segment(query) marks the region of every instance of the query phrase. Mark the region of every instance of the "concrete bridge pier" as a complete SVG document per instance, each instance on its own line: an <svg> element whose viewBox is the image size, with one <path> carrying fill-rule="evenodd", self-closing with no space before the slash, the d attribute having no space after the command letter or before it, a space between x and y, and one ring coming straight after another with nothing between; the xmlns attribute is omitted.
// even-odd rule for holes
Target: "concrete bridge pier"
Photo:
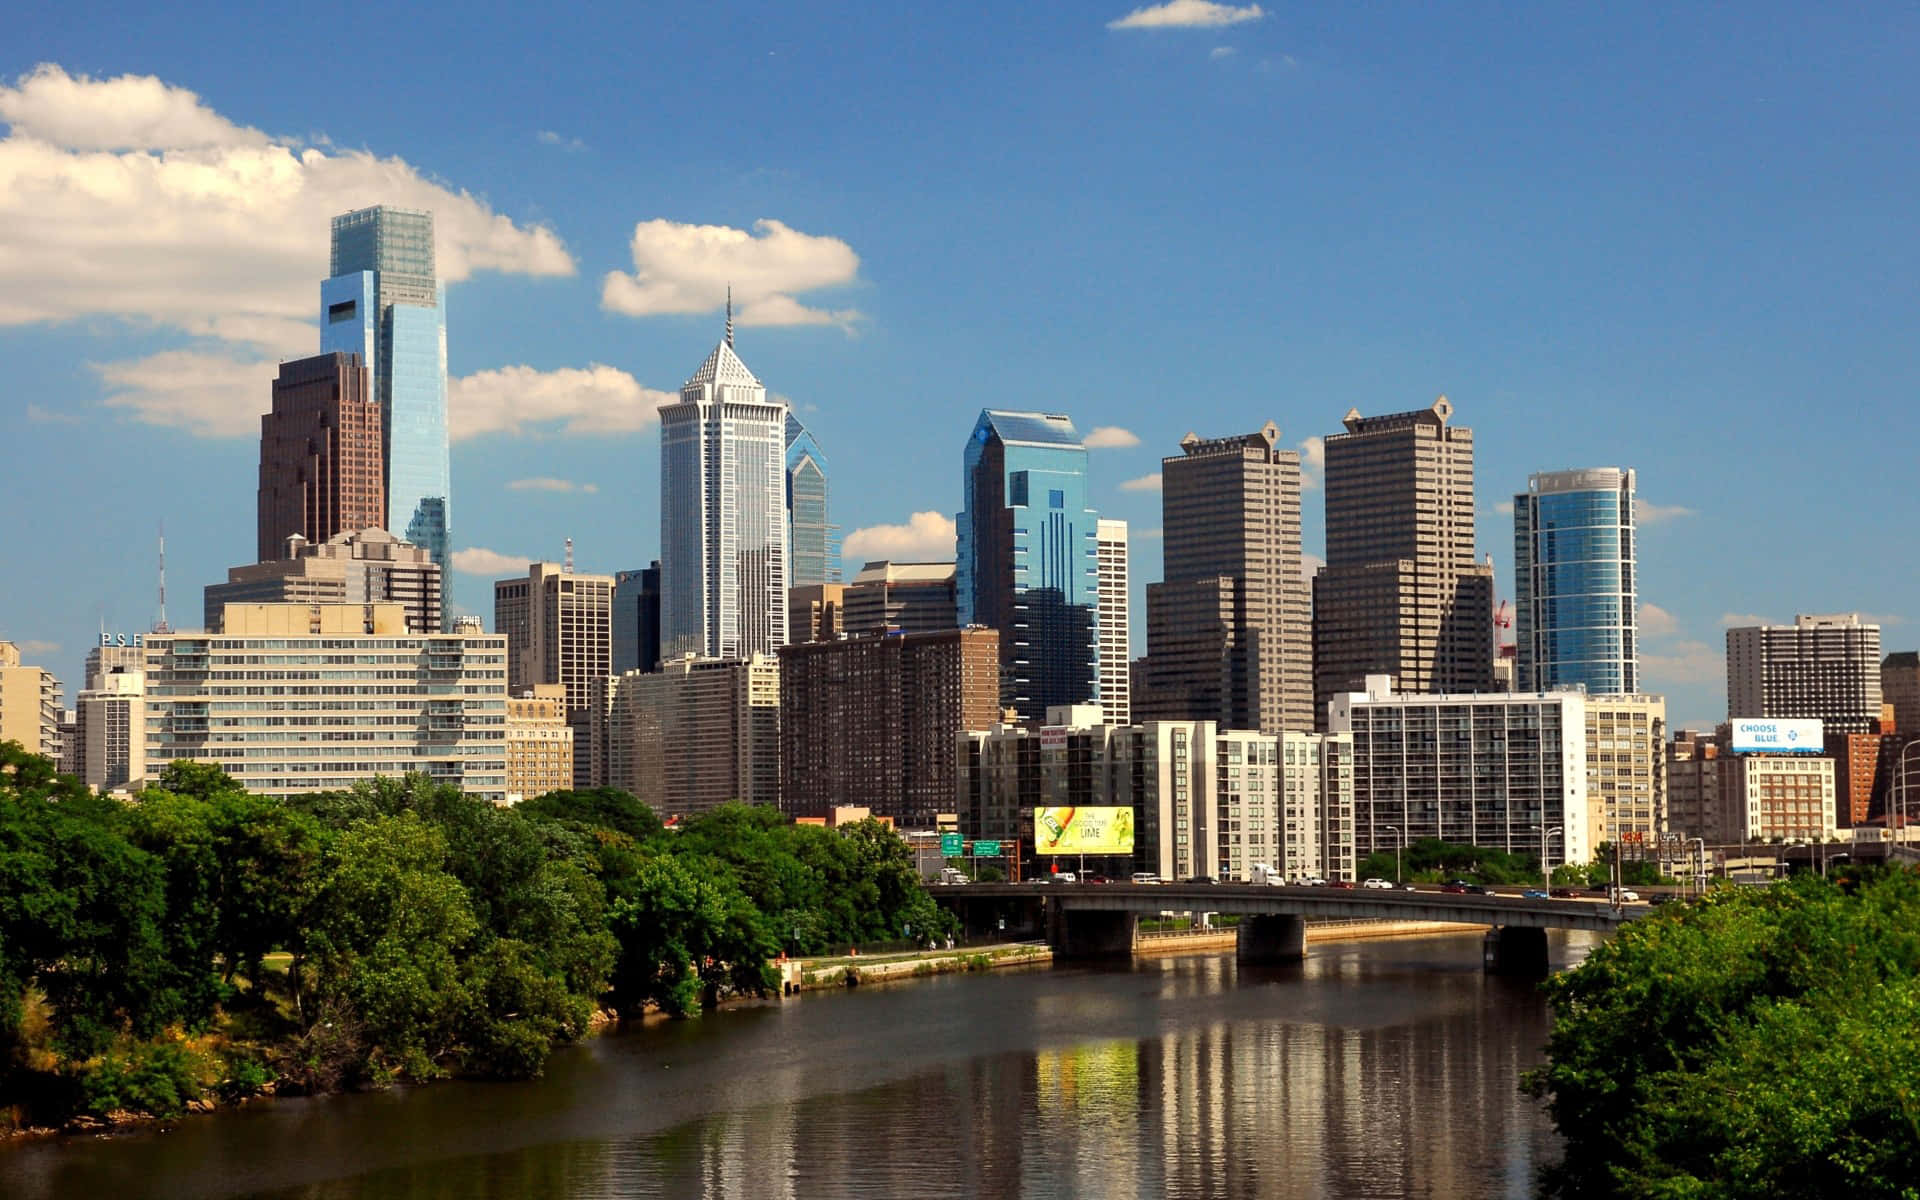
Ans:
<svg viewBox="0 0 1920 1200"><path fill-rule="evenodd" d="M1138 924L1137 914L1124 911L1099 911L1070 910L1057 903L1048 904L1047 921L1047 941L1055 957L1061 959L1130 958L1133 953Z"/></svg>
<svg viewBox="0 0 1920 1200"><path fill-rule="evenodd" d="M1305 957L1305 920L1297 915L1243 916L1238 925L1236 947L1236 961L1241 964L1254 965L1288 964L1303 961Z"/></svg>
<svg viewBox="0 0 1920 1200"><path fill-rule="evenodd" d="M1549 972L1547 929L1534 927L1496 926L1488 931L1483 942L1484 967L1487 973L1523 977L1545 977Z"/></svg>

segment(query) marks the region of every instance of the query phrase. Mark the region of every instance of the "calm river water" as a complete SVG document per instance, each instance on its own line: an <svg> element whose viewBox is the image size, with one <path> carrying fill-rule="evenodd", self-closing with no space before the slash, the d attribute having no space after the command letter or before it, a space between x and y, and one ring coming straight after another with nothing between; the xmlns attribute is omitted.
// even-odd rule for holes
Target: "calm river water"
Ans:
<svg viewBox="0 0 1920 1200"><path fill-rule="evenodd" d="M307 1200L532 1197L1527 1197L1538 1165L1558 1153L1548 1119L1515 1083L1539 1059L1548 1017L1534 984L1482 975L1478 936L1315 945L1304 966L1238 969L1229 953L1140 960L1127 967L1043 967L814 995L606 1037L555 1056L544 1079L530 1084L445 1084L386 1093L280 1101L137 1134L0 1149L0 1193L12 1198L280 1196ZM1555 965L1584 956L1588 935L1554 935Z"/></svg>

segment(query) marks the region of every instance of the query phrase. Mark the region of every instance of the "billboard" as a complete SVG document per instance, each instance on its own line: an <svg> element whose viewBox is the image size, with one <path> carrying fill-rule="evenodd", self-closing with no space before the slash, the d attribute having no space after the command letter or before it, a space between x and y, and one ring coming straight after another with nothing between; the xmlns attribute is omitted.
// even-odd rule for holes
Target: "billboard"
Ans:
<svg viewBox="0 0 1920 1200"><path fill-rule="evenodd" d="M1734 753L1795 753L1818 754L1824 751L1823 722L1817 719L1778 719L1736 718L1731 721L1732 733L1731 748Z"/></svg>
<svg viewBox="0 0 1920 1200"><path fill-rule="evenodd" d="M1127 807L1043 807L1034 810L1035 845L1038 854L1132 854L1134 847L1134 811Z"/></svg>

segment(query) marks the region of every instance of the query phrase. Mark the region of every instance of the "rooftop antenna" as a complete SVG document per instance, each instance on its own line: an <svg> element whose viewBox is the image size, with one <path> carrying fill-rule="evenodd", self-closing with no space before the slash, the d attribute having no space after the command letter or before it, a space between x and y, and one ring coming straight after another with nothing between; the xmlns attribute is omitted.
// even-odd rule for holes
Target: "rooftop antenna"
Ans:
<svg viewBox="0 0 1920 1200"><path fill-rule="evenodd" d="M574 571L573 539L569 536L565 541L564 573L571 575Z"/></svg>
<svg viewBox="0 0 1920 1200"><path fill-rule="evenodd" d="M164 520L159 523L158 550L158 609L157 618L152 628L153 633L171 633L166 614L166 574Z"/></svg>
<svg viewBox="0 0 1920 1200"><path fill-rule="evenodd" d="M731 300L731 288L730 283L727 286L726 305L725 342L728 347L732 348L734 344L734 330Z"/></svg>

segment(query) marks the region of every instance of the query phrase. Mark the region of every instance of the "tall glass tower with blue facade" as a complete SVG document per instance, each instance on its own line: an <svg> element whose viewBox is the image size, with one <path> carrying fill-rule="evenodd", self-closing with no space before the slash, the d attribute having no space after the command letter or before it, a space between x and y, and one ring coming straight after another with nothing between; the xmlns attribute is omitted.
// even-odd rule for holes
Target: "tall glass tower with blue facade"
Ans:
<svg viewBox="0 0 1920 1200"><path fill-rule="evenodd" d="M1540 691L1568 685L1583 685L1590 694L1637 693L1635 530L1635 472L1616 468L1593 468L1534 474L1514 502L1515 538L1517 685L1522 691Z"/></svg>
<svg viewBox="0 0 1920 1200"><path fill-rule="evenodd" d="M1000 632L1001 705L1016 709L1023 719L1043 720L1047 706L1092 703L1098 694L1096 624L1099 566L1097 513L1088 502L1087 451L1073 424L1066 415L983 410L968 441L964 459L964 510L958 514L956 583L959 623L992 627Z"/></svg>
<svg viewBox="0 0 1920 1200"><path fill-rule="evenodd" d="M384 421L383 466L386 486L388 531L428 550L441 567L443 581L450 580L450 461L447 416L445 293L436 280L432 213L381 206L333 217L330 276L321 286L321 352L356 352L368 367Z"/></svg>
<svg viewBox="0 0 1920 1200"><path fill-rule="evenodd" d="M790 587L840 582L837 528L828 521L828 462L811 432L789 411L786 422L787 451L786 455L787 505L791 559Z"/></svg>

